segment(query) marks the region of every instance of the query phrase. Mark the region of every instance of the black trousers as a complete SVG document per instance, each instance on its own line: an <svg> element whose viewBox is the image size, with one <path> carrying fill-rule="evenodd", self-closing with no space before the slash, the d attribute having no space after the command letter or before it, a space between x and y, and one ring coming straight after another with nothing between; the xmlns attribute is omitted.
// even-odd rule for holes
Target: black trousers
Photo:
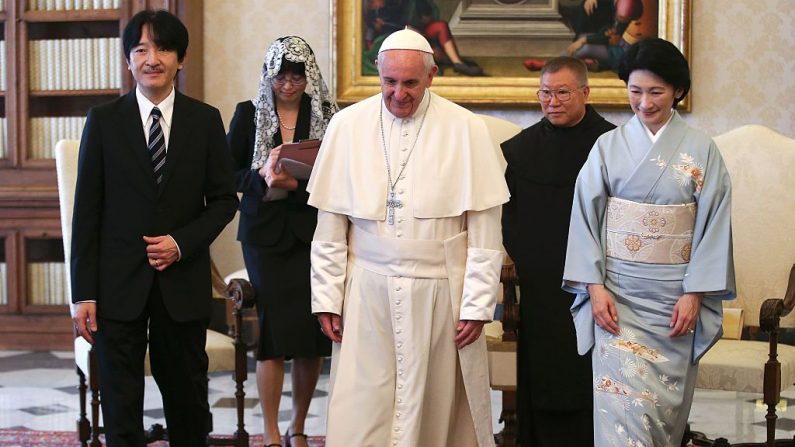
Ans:
<svg viewBox="0 0 795 447"><path fill-rule="evenodd" d="M205 445L209 427L208 382L208 358L205 350L207 321L176 322L168 315L156 280L142 315L132 321L120 321L98 318L98 331L95 335L100 384L100 393L107 447L140 447L145 445L143 421L144 375L144 361L148 343L151 370L162 395L170 447L192 447Z"/></svg>

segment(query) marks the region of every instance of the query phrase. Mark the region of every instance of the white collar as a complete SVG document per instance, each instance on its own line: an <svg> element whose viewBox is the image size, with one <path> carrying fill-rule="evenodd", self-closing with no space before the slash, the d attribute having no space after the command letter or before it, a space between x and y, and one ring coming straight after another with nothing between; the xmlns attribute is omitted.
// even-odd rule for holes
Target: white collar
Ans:
<svg viewBox="0 0 795 447"><path fill-rule="evenodd" d="M656 142L665 130L672 119L675 113L673 109L668 119L662 127L654 134L644 125L644 128L648 137L649 137L652 143Z"/></svg>
<svg viewBox="0 0 795 447"><path fill-rule="evenodd" d="M162 101L158 104L152 103L149 99L144 96L139 87L136 87L136 97L142 122L146 126L151 114L152 110L155 106L158 107L161 113L162 117L161 123L165 123L166 126L170 128L172 119L175 99L175 90L173 85L170 94Z"/></svg>

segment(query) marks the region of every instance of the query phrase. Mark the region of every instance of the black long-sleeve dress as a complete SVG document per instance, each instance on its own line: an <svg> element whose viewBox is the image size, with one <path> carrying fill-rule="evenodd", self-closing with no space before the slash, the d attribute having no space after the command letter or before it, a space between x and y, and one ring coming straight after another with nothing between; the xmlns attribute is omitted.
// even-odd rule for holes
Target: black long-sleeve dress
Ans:
<svg viewBox="0 0 795 447"><path fill-rule="evenodd" d="M503 241L508 253L515 262L520 284L520 318L518 352L518 382L517 395L519 435L522 447L534 447L565 444L585 447L593 444L591 358L577 354L574 324L569 309L574 299L573 295L561 289L570 217L576 178L594 143L601 134L615 127L600 116L591 106L586 106L586 116L577 125L567 128L556 127L545 118L501 145L507 162L506 179L511 195L510 201L503 206Z"/></svg>
<svg viewBox="0 0 795 447"><path fill-rule="evenodd" d="M256 294L260 331L257 360L277 358L330 356L330 341L323 335L310 307L310 246L317 220L317 210L307 204L306 180L298 180L298 189L289 192L286 199L266 202L262 200L268 188L263 178L251 166L255 137L255 107L251 101L238 103L227 137L235 162L237 190L243 194L240 203L240 220L237 239L241 242L245 264ZM310 126L310 98L304 94L300 107L294 137L295 141L308 138ZM274 134L274 148L282 143L281 132Z"/></svg>

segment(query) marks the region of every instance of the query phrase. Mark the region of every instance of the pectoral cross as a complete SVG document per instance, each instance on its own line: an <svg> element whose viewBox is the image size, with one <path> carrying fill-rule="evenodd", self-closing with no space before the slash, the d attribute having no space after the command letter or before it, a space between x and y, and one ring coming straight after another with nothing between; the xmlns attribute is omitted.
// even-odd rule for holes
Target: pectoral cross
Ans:
<svg viewBox="0 0 795 447"><path fill-rule="evenodd" d="M402 208L402 202L395 197L395 192L391 190L388 194L388 198L386 204L388 208L387 223L390 225L394 225L395 208Z"/></svg>

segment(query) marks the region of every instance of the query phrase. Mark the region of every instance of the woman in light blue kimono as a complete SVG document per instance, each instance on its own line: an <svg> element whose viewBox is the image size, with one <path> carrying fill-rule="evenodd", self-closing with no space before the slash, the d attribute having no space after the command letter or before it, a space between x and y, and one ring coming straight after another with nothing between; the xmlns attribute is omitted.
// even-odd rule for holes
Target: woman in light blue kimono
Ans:
<svg viewBox="0 0 795 447"><path fill-rule="evenodd" d="M593 348L595 446L679 447L685 429L695 385L698 360L721 335L722 313L721 300L735 298L730 216L731 182L719 152L711 138L688 125L674 109L690 89L688 62L673 44L654 37L638 42L627 50L619 68L619 77L627 83L630 103L635 116L625 124L599 137L577 179L570 226L563 288L578 295L572 308L581 355Z"/></svg>

